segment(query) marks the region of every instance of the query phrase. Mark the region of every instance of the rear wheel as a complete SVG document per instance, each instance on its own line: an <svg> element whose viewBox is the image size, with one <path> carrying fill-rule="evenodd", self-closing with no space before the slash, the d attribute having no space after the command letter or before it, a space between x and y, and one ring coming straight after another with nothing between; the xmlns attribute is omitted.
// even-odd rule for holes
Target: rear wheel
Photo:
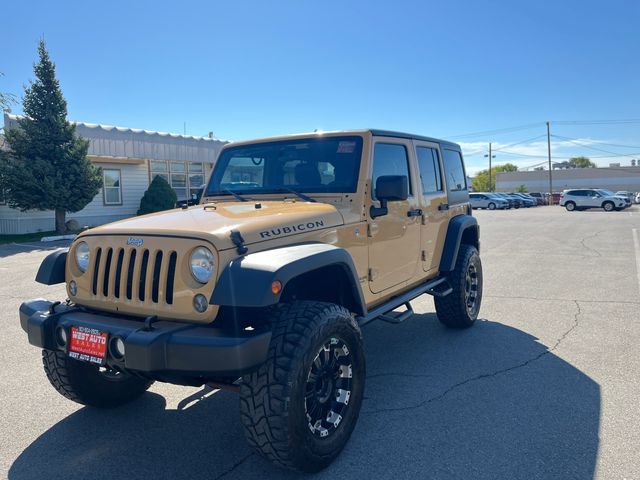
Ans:
<svg viewBox="0 0 640 480"><path fill-rule="evenodd" d="M461 245L456 263L455 269L448 276L448 281L453 290L450 294L444 297L434 297L437 316L441 323L451 328L467 328L473 325L477 318L481 304L483 283L482 266L477 249L470 245Z"/></svg>
<svg viewBox="0 0 640 480"><path fill-rule="evenodd" d="M129 402L140 396L150 387L153 382L130 374L71 359L63 352L57 351L43 350L42 355L44 370L50 382L58 392L67 398L80 404L102 408L110 408L119 406Z"/></svg>
<svg viewBox="0 0 640 480"><path fill-rule="evenodd" d="M615 206L613 202L609 201L607 201L603 203L602 207L605 211L609 212L614 210Z"/></svg>
<svg viewBox="0 0 640 480"><path fill-rule="evenodd" d="M573 211L576 209L576 205L574 202L570 201L568 202L566 202L565 207L567 211Z"/></svg>
<svg viewBox="0 0 640 480"><path fill-rule="evenodd" d="M362 402L365 380L365 362L360 329L352 315L341 306L322 302L299 301L279 306L272 316L273 334L267 360L257 371L243 377L240 392L240 408L242 421L248 442L263 456L280 466L307 472L316 472L328 466L339 454L347 442L355 426Z"/></svg>

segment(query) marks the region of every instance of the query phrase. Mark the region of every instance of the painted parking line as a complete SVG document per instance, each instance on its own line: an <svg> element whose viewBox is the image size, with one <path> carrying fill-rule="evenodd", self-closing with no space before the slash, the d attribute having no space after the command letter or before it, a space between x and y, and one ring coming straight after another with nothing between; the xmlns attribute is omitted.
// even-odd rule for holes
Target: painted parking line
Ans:
<svg viewBox="0 0 640 480"><path fill-rule="evenodd" d="M636 262L637 277L639 290L640 290L640 236L637 229L633 228L632 231L634 242L634 246Z"/></svg>

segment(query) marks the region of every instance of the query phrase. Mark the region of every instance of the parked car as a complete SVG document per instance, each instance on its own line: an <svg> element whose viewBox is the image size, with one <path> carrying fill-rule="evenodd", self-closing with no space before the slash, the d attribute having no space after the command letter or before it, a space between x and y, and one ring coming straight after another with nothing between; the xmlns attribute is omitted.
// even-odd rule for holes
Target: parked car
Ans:
<svg viewBox="0 0 640 480"><path fill-rule="evenodd" d="M443 325L460 330L475 325L481 305L483 282L478 221L468 211L469 201L461 149L454 143L380 129L297 135L224 145L199 205L133 218L81 232L68 249L55 250L43 261L35 280L55 286L55 295L64 291L68 302L38 298L20 304L20 324L30 343L42 349L42 367L55 390L73 402L95 407L117 407L140 397L155 381L194 386L208 385L239 393L239 401L225 403L239 407L245 436L256 452L281 466L313 473L325 468L339 455L355 428L365 393L366 363L361 326L377 319L398 324L414 315L410 301L425 294L433 295L436 316ZM260 186L225 187L226 180L246 173L247 159L260 159ZM390 342L400 356L405 348L401 336ZM320 173L329 165L335 176L331 183ZM422 173L410 191L410 172ZM291 175L282 175L287 163L296 164ZM175 457L181 456L180 445L176 442ZM404 304L405 312L393 311Z"/></svg>
<svg viewBox="0 0 640 480"><path fill-rule="evenodd" d="M518 197L510 195L506 193L500 192L493 192L493 194L508 201L510 206L510 207L518 209L519 208L523 205L523 200Z"/></svg>
<svg viewBox="0 0 640 480"><path fill-rule="evenodd" d="M612 196L614 196L622 199L626 202L624 208L629 208L631 205L631 200L628 196L619 195L619 191L618 193L613 193L612 191L605 189L595 189L599 192L605 195Z"/></svg>
<svg viewBox="0 0 640 480"><path fill-rule="evenodd" d="M480 192L475 193L469 193L469 200L472 208L474 209L483 208L491 210L498 209L506 209L510 208L509 202L505 199L498 196L492 193Z"/></svg>
<svg viewBox="0 0 640 480"><path fill-rule="evenodd" d="M640 204L640 192L636 193L636 194L634 198L634 203L639 204Z"/></svg>
<svg viewBox="0 0 640 480"><path fill-rule="evenodd" d="M531 206L537 206L538 204L537 199L533 197L528 193L519 193L519 195L533 202L533 205Z"/></svg>
<svg viewBox="0 0 640 480"><path fill-rule="evenodd" d="M626 208L626 202L622 197L618 197L611 193L605 190L595 189L575 189L571 190L566 190L561 194L560 205L565 207L569 211L582 210L590 208L602 208L606 211L621 210Z"/></svg>
<svg viewBox="0 0 640 480"><path fill-rule="evenodd" d="M515 193L509 193L512 195L522 199L523 201L523 206L527 208L534 206L538 205L537 204L536 200L530 197L526 196L526 194L521 193L517 193L513 192Z"/></svg>
<svg viewBox="0 0 640 480"><path fill-rule="evenodd" d="M633 196L632 192L626 191L619 191L615 193L615 197L616 196L622 197L628 199L631 203L632 196Z"/></svg>
<svg viewBox="0 0 640 480"><path fill-rule="evenodd" d="M548 205L548 203L547 194L540 192L532 192L528 194L533 198L536 199L538 205Z"/></svg>

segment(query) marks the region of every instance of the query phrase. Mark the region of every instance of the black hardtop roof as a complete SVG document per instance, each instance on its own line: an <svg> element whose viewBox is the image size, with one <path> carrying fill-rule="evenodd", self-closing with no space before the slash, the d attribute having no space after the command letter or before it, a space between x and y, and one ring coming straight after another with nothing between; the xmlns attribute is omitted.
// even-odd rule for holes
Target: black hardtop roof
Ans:
<svg viewBox="0 0 640 480"><path fill-rule="evenodd" d="M434 143L438 143L444 146L454 147L456 150L460 150L460 146L458 144L448 141L425 136L412 134L401 132L387 130L375 129L370 129L370 132L374 135L379 136L383 136L401 138L412 139L426 141Z"/></svg>

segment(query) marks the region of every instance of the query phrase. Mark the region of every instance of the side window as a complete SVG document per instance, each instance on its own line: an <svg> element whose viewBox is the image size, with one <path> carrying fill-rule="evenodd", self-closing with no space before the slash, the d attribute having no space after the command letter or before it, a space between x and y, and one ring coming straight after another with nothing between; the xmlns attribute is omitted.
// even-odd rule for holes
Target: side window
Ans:
<svg viewBox="0 0 640 480"><path fill-rule="evenodd" d="M466 177L462 158L460 152L452 150L444 149L443 151L444 163L444 167L446 174L447 186L449 191L462 191L467 189Z"/></svg>
<svg viewBox="0 0 640 480"><path fill-rule="evenodd" d="M372 184L372 198L376 200L375 189L377 178L381 176L392 175L403 175L407 177L409 185L409 194L412 195L411 181L409 171L409 167L407 150L404 145L383 143L376 143L374 149Z"/></svg>
<svg viewBox="0 0 640 480"><path fill-rule="evenodd" d="M422 188L423 194L427 194L440 191L442 190L442 186L441 175L437 150L432 148L418 146L416 149Z"/></svg>

